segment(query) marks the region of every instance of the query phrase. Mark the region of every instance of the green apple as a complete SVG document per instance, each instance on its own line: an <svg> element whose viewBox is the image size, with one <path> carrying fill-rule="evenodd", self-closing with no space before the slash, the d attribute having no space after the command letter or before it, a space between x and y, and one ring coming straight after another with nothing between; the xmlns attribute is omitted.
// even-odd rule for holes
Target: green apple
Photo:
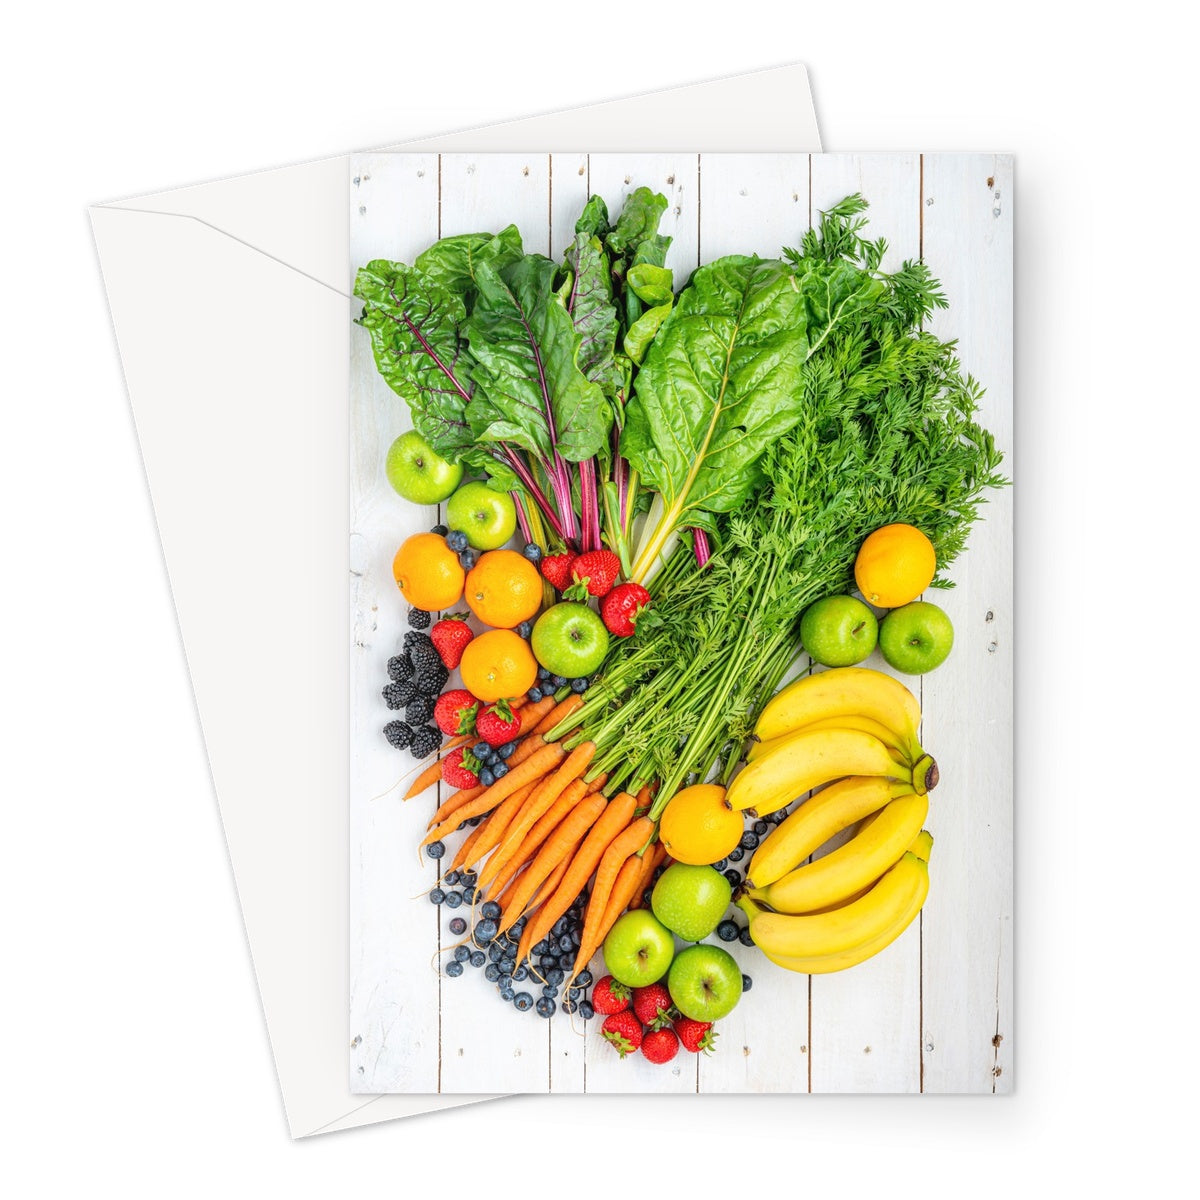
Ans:
<svg viewBox="0 0 1200 1200"><path fill-rule="evenodd" d="M948 656L953 645L954 633L950 617L939 607L926 601L915 601L887 612L879 626L879 647L884 660L897 671L912 675L921 675L938 667Z"/></svg>
<svg viewBox="0 0 1200 1200"><path fill-rule="evenodd" d="M803 614L800 627L801 644L815 663L830 667L854 666L868 658L876 647L878 635L878 621L872 609L856 597L845 595L835 595L816 601Z"/></svg>
<svg viewBox="0 0 1200 1200"><path fill-rule="evenodd" d="M729 906L732 892L729 880L711 865L690 865L676 862L667 868L654 886L651 896L651 908L656 918L685 941L698 942L713 932Z"/></svg>
<svg viewBox="0 0 1200 1200"><path fill-rule="evenodd" d="M588 676L598 670L608 650L610 635L599 614L585 604L573 601L562 601L553 605L539 616L533 627L530 642L533 653L539 664L552 674L572 678Z"/></svg>
<svg viewBox="0 0 1200 1200"><path fill-rule="evenodd" d="M661 979L671 965L674 955L675 945L672 933L647 909L637 909L626 912L615 921L604 940L602 949L606 970L619 982L631 987L646 986Z"/></svg>
<svg viewBox="0 0 1200 1200"><path fill-rule="evenodd" d="M463 532L472 548L483 551L501 548L513 535L517 526L516 506L509 493L495 490L482 481L477 480L463 484L450 497L446 505L446 523L450 531Z"/></svg>
<svg viewBox="0 0 1200 1200"><path fill-rule="evenodd" d="M682 950L674 959L668 971L667 987L674 1004L684 1016L701 1021L714 1021L727 1015L736 1007L743 990L742 974L739 964L725 949L708 943L701 943Z"/></svg>
<svg viewBox="0 0 1200 1200"><path fill-rule="evenodd" d="M395 439L388 450L385 465L386 476L390 485L404 499L417 504L437 504L447 499L459 485L464 473L462 465L449 462L436 453L422 435L415 430L409 430Z"/></svg>

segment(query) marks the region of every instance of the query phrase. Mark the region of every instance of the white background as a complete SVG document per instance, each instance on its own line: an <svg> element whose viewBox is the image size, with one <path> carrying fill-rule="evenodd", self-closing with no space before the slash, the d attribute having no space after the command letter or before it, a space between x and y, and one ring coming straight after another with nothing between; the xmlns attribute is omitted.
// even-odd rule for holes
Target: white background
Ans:
<svg viewBox="0 0 1200 1200"><path fill-rule="evenodd" d="M129 1196L272 1193L299 1198L414 1189L625 1188L632 1195L703 1180L710 1194L838 1186L852 1196L883 1188L951 1196L1004 1196L1032 1182L1092 1186L1096 1195L1161 1194L1185 1143L1184 1100L1195 1044L1187 989L1197 942L1187 895L1197 799L1187 722L1195 714L1194 409L1194 203L1189 42L1165 4L1142 3L1131 16L1062 15L1050 4L780 5L741 0L733 7L410 4L372 0L326 8L213 0L192 9L115 0L105 5L23 7L5 19L0 86L5 137L0 304L3 522L0 909L3 930L0 1185L23 1197L114 1191ZM808 64L826 150L997 150L1017 156L1017 689L1016 1094L1010 1098L705 1097L519 1098L294 1143L289 1142L86 215L86 204L800 59ZM188 283L163 263L163 300ZM262 596L259 617L288 597Z"/></svg>

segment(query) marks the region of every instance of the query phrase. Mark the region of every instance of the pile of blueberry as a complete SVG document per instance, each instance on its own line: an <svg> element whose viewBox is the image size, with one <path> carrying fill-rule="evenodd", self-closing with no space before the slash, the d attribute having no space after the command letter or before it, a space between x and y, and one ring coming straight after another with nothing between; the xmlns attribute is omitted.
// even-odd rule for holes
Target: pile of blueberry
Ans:
<svg viewBox="0 0 1200 1200"><path fill-rule="evenodd" d="M586 677L570 678L560 675L551 674L546 668L539 666L536 685L527 692L528 699L533 702L539 701L545 696L554 695L559 689L570 686L571 691L580 694L586 692L591 682Z"/></svg>
<svg viewBox="0 0 1200 1200"><path fill-rule="evenodd" d="M499 998L522 1012L533 1010L539 1017L551 1018L561 1005L562 1011L589 1020L595 1013L587 994L594 978L586 968L563 991L581 940L586 895L581 895L567 912L556 922L547 938L533 946L527 961L518 964L516 954L527 918L519 918L510 929L501 934L497 926L503 910L494 900L481 903L469 941L458 944L451 952L443 972L452 979L463 975L467 965L482 969L484 977L495 985ZM441 884L430 892L431 902L453 908L476 901L475 873L451 871L442 876ZM463 916L452 917L448 924L449 933L459 938L467 934L469 923ZM461 890L447 890L461 885Z"/></svg>
<svg viewBox="0 0 1200 1200"><path fill-rule="evenodd" d="M408 749L416 760L424 758L442 746L443 733L433 721L435 705L449 677L449 673L426 630L431 624L431 613L414 608L409 610L408 621L412 628L404 635L402 651L388 660L387 670L390 681L381 692L389 710L404 710L404 718L388 722L383 731L390 744L399 749Z"/></svg>

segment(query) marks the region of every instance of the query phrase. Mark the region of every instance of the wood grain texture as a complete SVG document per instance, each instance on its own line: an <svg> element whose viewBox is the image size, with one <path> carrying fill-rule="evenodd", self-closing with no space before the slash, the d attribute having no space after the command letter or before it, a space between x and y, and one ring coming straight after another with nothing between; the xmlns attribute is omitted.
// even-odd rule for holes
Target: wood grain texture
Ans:
<svg viewBox="0 0 1200 1200"><path fill-rule="evenodd" d="M351 339L353 657L351 687L351 1088L358 1092L656 1092L991 1093L1012 1088L1012 632L1012 490L993 496L966 552L949 572L955 588L927 593L955 620L956 650L939 671L910 684L924 703L923 741L943 767L927 824L935 836L930 897L918 922L884 953L848 972L811 978L777 970L752 947L729 946L754 984L736 1011L720 1023L717 1054L654 1066L637 1056L621 1062L591 1024L559 1015L549 1022L502 1004L477 968L456 980L441 977L438 963L455 940L445 928L451 916L427 902L437 872L414 849L439 799L436 790L403 804L397 782L413 765L384 741L386 662L404 637L406 610L391 577L391 558L404 536L437 522L438 509L409 506L391 491L381 469L388 444L410 424L405 406L377 376L366 337L356 329ZM561 259L587 195L600 194L614 213L631 190L645 184L669 197L661 229L673 239L667 259L679 288L698 264L732 252L772 256L797 241L822 208L858 190L869 199L870 235L888 238L885 270L924 255L951 302L930 324L940 336L957 338L964 367L986 384L983 420L1007 455L1012 448L1012 160L969 155L568 154L363 155L351 169L352 265L377 257L408 262L439 236L519 225L527 249Z"/></svg>

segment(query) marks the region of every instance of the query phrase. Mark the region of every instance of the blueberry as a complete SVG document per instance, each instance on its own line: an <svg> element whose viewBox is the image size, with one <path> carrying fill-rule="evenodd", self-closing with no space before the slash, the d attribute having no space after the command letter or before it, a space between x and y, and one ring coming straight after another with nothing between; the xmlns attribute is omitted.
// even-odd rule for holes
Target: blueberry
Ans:
<svg viewBox="0 0 1200 1200"><path fill-rule="evenodd" d="M454 959L460 962L465 961L471 957L471 949L465 945L460 945L454 949Z"/></svg>
<svg viewBox="0 0 1200 1200"><path fill-rule="evenodd" d="M478 922L475 927L474 934L476 941L482 944L486 944L492 941L496 937L498 929L496 921L489 919L485 919Z"/></svg>
<svg viewBox="0 0 1200 1200"><path fill-rule="evenodd" d="M548 984L543 986L542 993L544 997L553 998L557 997L559 989L551 985Z"/></svg>
<svg viewBox="0 0 1200 1200"><path fill-rule="evenodd" d="M651 889L645 889L642 894L642 904L649 906L651 903L652 892ZM730 873L726 872L727 876Z"/></svg>
<svg viewBox="0 0 1200 1200"><path fill-rule="evenodd" d="M585 693L589 686L589 682L586 678L580 677L571 680L570 683L571 690L575 693L580 694Z"/></svg>
<svg viewBox="0 0 1200 1200"><path fill-rule="evenodd" d="M514 989L510 986L501 986L499 990L500 997L507 1002L510 1002L514 1000L515 994Z"/></svg>
<svg viewBox="0 0 1200 1200"><path fill-rule="evenodd" d="M743 974L742 977L742 988L743 992L750 990L753 982L750 976Z"/></svg>
<svg viewBox="0 0 1200 1200"><path fill-rule="evenodd" d="M510 742L504 744L497 748L497 755L502 760L507 760L516 748L516 742Z"/></svg>
<svg viewBox="0 0 1200 1200"><path fill-rule="evenodd" d="M446 975L450 977L458 977L462 975L464 970L462 962L455 960L447 964L445 971Z"/></svg>
<svg viewBox="0 0 1200 1200"><path fill-rule="evenodd" d="M500 939L498 939L492 941L488 948L488 956L491 961L495 963L499 962L503 956L504 952Z"/></svg>
<svg viewBox="0 0 1200 1200"><path fill-rule="evenodd" d="M436 840L426 845L426 852L427 856L433 859L439 859L444 856L446 848L444 843L440 840Z"/></svg>
<svg viewBox="0 0 1200 1200"><path fill-rule="evenodd" d="M535 703L539 701L543 698L543 693L541 688L535 686L535 687L529 689L527 695L529 700Z"/></svg>
<svg viewBox="0 0 1200 1200"><path fill-rule="evenodd" d="M461 881L464 885L473 886L477 881L478 876L476 872L472 870L466 870L461 873Z"/></svg>
<svg viewBox="0 0 1200 1200"><path fill-rule="evenodd" d="M476 898L476 889L472 886L463 887L462 896L462 901L468 904L473 904Z"/></svg>
<svg viewBox="0 0 1200 1200"><path fill-rule="evenodd" d="M754 833L760 837L766 835L770 827L766 820L761 819L754 822L753 829Z"/></svg>
<svg viewBox="0 0 1200 1200"><path fill-rule="evenodd" d="M469 960L471 965L476 968L480 968L484 966L486 961L486 956L483 950L476 950L470 954Z"/></svg>
<svg viewBox="0 0 1200 1200"><path fill-rule="evenodd" d="M520 992L515 995L513 1001L514 1006L520 1011L528 1011L534 1004L533 997L527 992Z"/></svg>
<svg viewBox="0 0 1200 1200"><path fill-rule="evenodd" d="M736 887L741 884L741 875L737 870L731 867L727 869L723 872L725 878L730 882L731 886Z"/></svg>
<svg viewBox="0 0 1200 1200"><path fill-rule="evenodd" d="M513 981L517 983L522 982L528 977L529 973L528 969L523 965L515 968L511 973Z"/></svg>
<svg viewBox="0 0 1200 1200"><path fill-rule="evenodd" d="M448 547L454 552L459 553L467 550L468 546L468 542L467 535L461 531L456 530L446 534L446 542Z"/></svg>
<svg viewBox="0 0 1200 1200"><path fill-rule="evenodd" d="M550 1018L555 1012L557 1007L554 999L544 995L537 1003L536 1007L536 1011L538 1015L544 1018Z"/></svg>
<svg viewBox="0 0 1200 1200"><path fill-rule="evenodd" d="M459 870L451 870L444 875L442 881L446 886L453 887L459 883L461 878Z"/></svg>
<svg viewBox="0 0 1200 1200"><path fill-rule="evenodd" d="M570 933L564 933L558 940L558 945L561 952L568 953L575 948L575 943L573 940L574 934Z"/></svg>
<svg viewBox="0 0 1200 1200"><path fill-rule="evenodd" d="M479 761L485 761L489 755L489 752L491 748L487 742L481 740L470 747L471 754Z"/></svg>
<svg viewBox="0 0 1200 1200"><path fill-rule="evenodd" d="M518 636L524 639L528 639L531 635L532 631L532 623L527 620L519 623L516 628Z"/></svg>
<svg viewBox="0 0 1200 1200"><path fill-rule="evenodd" d="M455 917L449 923L448 927L450 932L455 935L461 935L466 931L467 923L462 917Z"/></svg>
<svg viewBox="0 0 1200 1200"><path fill-rule="evenodd" d="M739 935L739 925L734 921L726 919L720 922L717 927L716 931L721 941L730 942L736 941Z"/></svg>
<svg viewBox="0 0 1200 1200"><path fill-rule="evenodd" d="M537 544L533 542L529 542L524 547L522 553L528 560L536 564L540 561L544 553L541 547Z"/></svg>
<svg viewBox="0 0 1200 1200"><path fill-rule="evenodd" d="M441 536L446 536L449 532L448 527L443 524L437 524L432 528L431 532Z"/></svg>
<svg viewBox="0 0 1200 1200"><path fill-rule="evenodd" d="M748 830L743 835L739 844L742 849L751 851L758 847L759 841L759 836L752 830Z"/></svg>
<svg viewBox="0 0 1200 1200"><path fill-rule="evenodd" d="M729 862L734 863L740 862L745 857L745 850L739 845L732 849L727 856Z"/></svg>
<svg viewBox="0 0 1200 1200"><path fill-rule="evenodd" d="M442 904L445 899L445 893L441 888L435 887L430 891L429 896L430 901L436 905Z"/></svg>
<svg viewBox="0 0 1200 1200"><path fill-rule="evenodd" d="M546 940L542 940L533 947L532 954L539 957L547 953L549 949L549 944Z"/></svg>
<svg viewBox="0 0 1200 1200"><path fill-rule="evenodd" d="M474 551L468 549L462 551L458 556L460 564L464 570L470 570L475 566L476 558Z"/></svg>
<svg viewBox="0 0 1200 1200"><path fill-rule="evenodd" d="M445 894L445 903L448 908L453 909L460 907L463 901L462 893L455 891L451 891Z"/></svg>
<svg viewBox="0 0 1200 1200"><path fill-rule="evenodd" d="M585 988L591 985L593 981L593 977L590 970L584 969L576 978L576 983L581 988Z"/></svg>
<svg viewBox="0 0 1200 1200"><path fill-rule="evenodd" d="M566 917L560 917L554 924L551 930L552 935L556 938L560 936L566 932L568 927L568 922Z"/></svg>
<svg viewBox="0 0 1200 1200"><path fill-rule="evenodd" d="M577 1001L580 999L583 993L583 989L579 987L570 987L567 991L567 996L569 1000Z"/></svg>
<svg viewBox="0 0 1200 1200"><path fill-rule="evenodd" d="M719 872L723 872L728 864L728 858L723 858L712 864L713 868Z"/></svg>
<svg viewBox="0 0 1200 1200"><path fill-rule="evenodd" d="M495 782L495 778L494 774L490 768L485 766L479 771L479 781L482 786L489 787Z"/></svg>
<svg viewBox="0 0 1200 1200"><path fill-rule="evenodd" d="M578 1002L568 997L563 1000L562 1005L563 1011L568 1014L574 1014L577 1010L579 1006Z"/></svg>
<svg viewBox="0 0 1200 1200"><path fill-rule="evenodd" d="M749 926L740 929L739 934L739 940L743 945L748 946L754 945L753 939L751 936Z"/></svg>
<svg viewBox="0 0 1200 1200"><path fill-rule="evenodd" d="M558 689L567 686L569 680L564 676L555 674L551 678L555 689Z"/></svg>
<svg viewBox="0 0 1200 1200"><path fill-rule="evenodd" d="M499 904L494 901L487 901L480 907L480 914L482 918L487 919L498 920L502 915L503 910Z"/></svg>
<svg viewBox="0 0 1200 1200"><path fill-rule="evenodd" d="M492 982L496 982L499 980L501 973L499 968L494 961L487 965L484 972L485 978Z"/></svg>
<svg viewBox="0 0 1200 1200"><path fill-rule="evenodd" d="M539 667L537 673L537 679L540 681L550 679L550 672L545 667Z"/></svg>
<svg viewBox="0 0 1200 1200"><path fill-rule="evenodd" d="M502 760L498 758L488 765L490 772L495 779L501 778L508 773L509 769L508 765Z"/></svg>
<svg viewBox="0 0 1200 1200"><path fill-rule="evenodd" d="M546 981L548 985L556 986L562 983L565 977L565 973L560 967L555 967L547 972L546 977Z"/></svg>
<svg viewBox="0 0 1200 1200"><path fill-rule="evenodd" d="M583 1020L590 1020L594 1015L594 1008L590 1001L584 1000L579 1003L579 1014Z"/></svg>
<svg viewBox="0 0 1200 1200"><path fill-rule="evenodd" d="M501 969L506 971L511 974L515 972L516 968L516 960L515 955L505 955L500 958L499 963Z"/></svg>

